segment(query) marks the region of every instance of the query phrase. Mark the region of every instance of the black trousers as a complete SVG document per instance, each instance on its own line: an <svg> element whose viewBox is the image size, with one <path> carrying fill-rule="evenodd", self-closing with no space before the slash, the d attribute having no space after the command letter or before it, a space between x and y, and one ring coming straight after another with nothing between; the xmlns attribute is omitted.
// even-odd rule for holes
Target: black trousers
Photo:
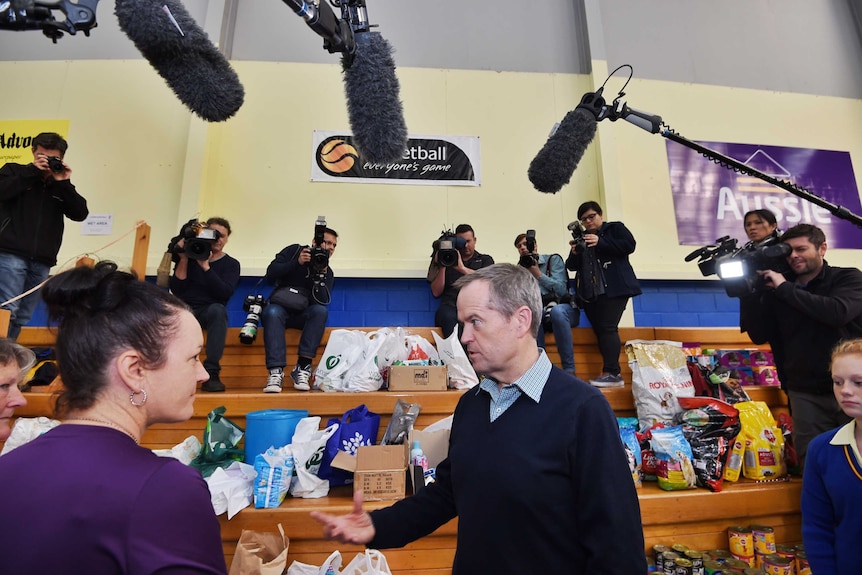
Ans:
<svg viewBox="0 0 862 575"><path fill-rule="evenodd" d="M629 296L613 297L602 295L593 302L583 304L584 311L590 323L598 341L598 347L603 359L603 366L602 371L615 375L619 375L621 371L619 360L621 345L618 329L618 325L629 300Z"/></svg>

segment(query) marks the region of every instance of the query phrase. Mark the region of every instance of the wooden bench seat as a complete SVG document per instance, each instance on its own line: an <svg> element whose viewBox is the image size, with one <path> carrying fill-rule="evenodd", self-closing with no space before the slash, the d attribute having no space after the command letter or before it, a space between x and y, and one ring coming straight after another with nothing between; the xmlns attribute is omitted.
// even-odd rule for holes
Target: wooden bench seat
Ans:
<svg viewBox="0 0 862 575"><path fill-rule="evenodd" d="M188 422L150 427L141 442L149 448L169 448L193 434L201 439L207 414L217 406L227 406L226 416L244 428L247 412L275 408L307 409L311 415L320 416L323 424L362 402L381 416L381 437L398 399L423 406L416 427L420 428L451 414L463 391L398 393L383 391L356 393L297 392L288 386L281 394L265 394L261 391L266 378L261 335L253 345L240 344L237 328L229 331L221 375L229 390L224 393L197 393L193 417ZM773 526L778 542L801 542L799 503L801 480L795 479L789 482L759 483L743 480L736 484L726 483L724 491L714 494L705 489L667 492L648 482L639 491L646 550L657 544L683 543L698 549L727 548L726 529L730 525L758 523ZM347 514L351 507L350 487L333 488L328 497L317 499L288 499L276 510L245 509L232 519L220 516L224 551L229 565L242 529L274 531L281 522L290 540L288 559L319 565L337 547L348 562L362 547L339 545L323 539L319 526L308 517L311 510L318 509ZM453 520L431 535L403 548L384 552L394 573L415 575L450 574L458 520ZM620 328L622 342L635 339L699 342L709 348L740 348L755 347L746 336L731 328ZM586 380L601 372L601 360L591 328L573 329L577 375ZM621 364L626 387L601 390L618 416L636 416L631 388L631 370L621 349ZM26 394L28 405L15 411L21 417L51 416L52 394L37 389ZM777 414L787 409L786 395L777 387L748 387L752 400L763 401ZM46 329L24 327L19 342L31 346L52 346L54 336ZM295 362L299 331L287 330L288 366ZM549 358L559 366L559 355L552 335L547 335L546 348ZM433 343L432 328L409 328ZM327 329L315 362L320 361L331 329ZM385 506L386 502L368 503L369 508Z"/></svg>

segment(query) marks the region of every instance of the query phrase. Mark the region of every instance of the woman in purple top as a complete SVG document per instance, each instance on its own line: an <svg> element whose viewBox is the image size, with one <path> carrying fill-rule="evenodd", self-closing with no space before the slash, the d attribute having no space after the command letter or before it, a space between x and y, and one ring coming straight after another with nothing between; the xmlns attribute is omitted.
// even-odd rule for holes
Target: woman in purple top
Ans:
<svg viewBox="0 0 862 575"><path fill-rule="evenodd" d="M219 527L206 485L199 472L171 458L160 458L137 443L151 424L180 422L191 418L196 387L208 377L198 357L204 344L200 326L183 302L154 285L117 270L114 263L102 262L94 268L79 267L55 276L42 289L51 320L57 324L56 353L64 389L57 400L56 411L63 424L0 458L0 507L4 519L0 525L0 572L20 574L226 574Z"/></svg>

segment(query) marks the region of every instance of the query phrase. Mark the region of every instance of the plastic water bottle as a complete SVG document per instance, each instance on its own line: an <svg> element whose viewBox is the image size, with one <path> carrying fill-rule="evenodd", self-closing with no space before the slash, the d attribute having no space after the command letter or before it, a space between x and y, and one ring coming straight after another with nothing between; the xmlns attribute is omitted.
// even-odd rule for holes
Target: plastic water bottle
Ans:
<svg viewBox="0 0 862 575"><path fill-rule="evenodd" d="M418 440L413 442L413 446L411 450L410 455L411 463L415 466L420 466L423 470L427 470L427 459L422 450Z"/></svg>

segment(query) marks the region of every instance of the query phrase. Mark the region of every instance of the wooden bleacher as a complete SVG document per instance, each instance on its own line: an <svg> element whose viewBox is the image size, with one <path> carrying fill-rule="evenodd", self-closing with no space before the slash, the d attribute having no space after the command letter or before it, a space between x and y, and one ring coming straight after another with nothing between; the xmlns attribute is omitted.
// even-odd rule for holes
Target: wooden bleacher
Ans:
<svg viewBox="0 0 862 575"><path fill-rule="evenodd" d="M384 432L398 398L423 406L416 426L420 429L452 413L462 391L399 393L382 391L353 394L349 393L297 392L288 385L282 394L262 394L267 374L263 358L262 336L250 346L239 343L238 329L230 329L220 376L228 388L225 393L197 393L193 418L184 423L151 426L142 439L143 446L167 449L191 435L201 438L207 415L214 407L227 406L226 416L244 427L246 412L274 408L307 409L311 415L320 416L323 424L362 402L381 416L380 435ZM800 492L802 480L795 478L788 482L755 483L746 479L734 484L726 483L724 491L714 494L705 489L666 492L649 482L639 490L646 551L656 544L684 543L695 549L727 548L726 527L733 525L765 524L774 527L777 542L792 543L801 542ZM341 545L323 539L320 527L308 515L313 509L345 514L352 508L350 487L333 488L328 497L308 500L288 498L278 509L245 509L229 521L220 515L224 551L229 566L242 530L274 531L280 522L290 540L288 559L318 565L337 547L348 562L361 547ZM455 544L457 518L428 536L401 549L385 550L393 573L415 575L450 574ZM755 347L745 335L732 328L620 328L622 342L635 339L699 342L709 348L738 348ZM573 329L577 375L584 380L601 372L601 360L591 328ZM635 416L630 370L623 350L621 361L626 387L602 390L617 416ZM16 411L17 417L51 416L52 394L38 389L26 394L28 405ZM776 414L787 409L786 396L776 387L747 387L752 399L766 402ZM54 336L45 328L24 328L18 342L30 346L51 346ZM292 366L296 359L299 331L287 329L288 365ZM552 336L548 334L546 350L552 361L559 366L559 356ZM433 343L432 328L409 328ZM319 361L331 329L327 330L315 361ZM385 506L386 502L368 502L368 509Z"/></svg>

